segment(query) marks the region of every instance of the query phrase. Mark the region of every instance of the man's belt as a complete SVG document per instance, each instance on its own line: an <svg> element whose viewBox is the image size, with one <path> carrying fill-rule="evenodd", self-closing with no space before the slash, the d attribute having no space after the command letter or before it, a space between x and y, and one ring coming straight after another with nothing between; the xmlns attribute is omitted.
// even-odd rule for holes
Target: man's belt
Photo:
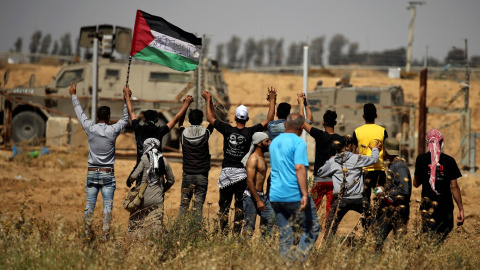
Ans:
<svg viewBox="0 0 480 270"><path fill-rule="evenodd" d="M110 172L114 172L114 169L112 168L106 168L92 167L88 167L88 171L99 171Z"/></svg>
<svg viewBox="0 0 480 270"><path fill-rule="evenodd" d="M251 197L251 194L249 190L247 188L244 192L244 194L250 197ZM261 191L257 191L257 194L260 196L264 196L264 193Z"/></svg>

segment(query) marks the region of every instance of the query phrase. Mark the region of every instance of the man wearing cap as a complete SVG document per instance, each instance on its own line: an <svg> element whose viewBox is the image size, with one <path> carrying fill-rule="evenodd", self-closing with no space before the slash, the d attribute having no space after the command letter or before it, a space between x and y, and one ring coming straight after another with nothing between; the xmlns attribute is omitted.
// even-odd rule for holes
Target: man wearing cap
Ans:
<svg viewBox="0 0 480 270"><path fill-rule="evenodd" d="M116 187L116 183L114 174L115 152L115 144L116 140L128 122L127 108L124 106L122 118L116 123L112 125L108 125L110 118L110 108L105 106L98 108L97 113L98 124L96 124L87 118L76 95L76 84L71 83L71 87L68 91L72 97L73 108L79 121L87 134L89 148L87 177L86 182L86 195L87 199L84 214L84 219L86 227L85 236L90 237L93 214L99 191L102 193L104 213L103 214L103 233L106 240L109 236L110 225L112 217L113 199ZM128 94L123 99L128 100ZM123 89L127 89L128 93L128 86Z"/></svg>
<svg viewBox="0 0 480 270"><path fill-rule="evenodd" d="M311 250L321 230L315 208L313 200L308 196L306 171L309 164L307 153L307 146L304 140L299 137L303 130L304 122L304 117L294 112L287 117L285 133L280 134L270 145L271 176L272 180L270 195L270 200L276 216L276 220L280 234L279 238L280 254L292 260L304 261ZM297 226L301 228L302 234L296 250L294 250L294 232L293 228Z"/></svg>
<svg viewBox="0 0 480 270"><path fill-rule="evenodd" d="M243 234L248 237L252 236L255 229L256 217L258 214L261 218L260 224L263 237L270 235L274 224L274 218L275 214L269 200L263 190L268 166L263 154L268 151L270 143L270 139L266 133L262 132L257 132L253 135L251 147L252 151L248 158L246 166L247 178L247 188L243 195L243 207L245 224L243 230Z"/></svg>
<svg viewBox="0 0 480 270"><path fill-rule="evenodd" d="M370 156L371 152L369 145L379 142L380 144L379 150L380 150L378 163L364 168L364 183L366 187L364 190L366 200L365 211L366 225L370 225L372 213L371 214L370 204L371 190L377 186L384 186L386 178L383 163L383 149L381 146L383 142L388 136L386 129L374 123L377 116L376 106L372 103L368 103L364 105L363 113L363 117L366 123L354 130L353 137L353 141L352 152L361 154L366 156Z"/></svg>
<svg viewBox="0 0 480 270"><path fill-rule="evenodd" d="M457 226L463 225L464 219L464 212L461 192L457 180L462 176L454 158L441 152L444 144L444 140L442 135L437 129L432 129L427 134L427 145L429 152L419 155L416 160L414 178L413 184L416 188L422 185L422 201L420 206L420 210L422 214L422 227L424 233L430 233L435 236L439 237L441 241L445 240L447 236L454 227L454 221L453 212L454 208L452 196L456 203L458 208L457 221Z"/></svg>
<svg viewBox="0 0 480 270"><path fill-rule="evenodd" d="M374 193L376 196L376 200L379 205L379 212L375 223L376 245L379 250L392 229L397 236L400 231L405 231L409 219L410 209L410 200L412 188L412 181L410 171L404 159L399 157L399 142L393 138L388 138L384 140L384 149L383 153L384 159L389 160L387 172L387 177L385 186L379 186L374 189Z"/></svg>
<svg viewBox="0 0 480 270"><path fill-rule="evenodd" d="M153 110L146 110L143 114L143 125L141 125L134 112L131 102L130 98L132 94L131 90L127 86L124 90L124 95L130 97L126 99L126 104L128 109L128 113L132 122L132 127L135 133L135 137L137 146L137 161L135 166L132 171L133 172L136 168L140 161L143 154L143 145L144 141L148 138L154 138L158 139L161 144L163 138L174 126L178 122L180 118L185 117L186 112L189 106L193 101L193 96L187 95L183 101L183 106L177 113L174 118L165 125L161 126L157 126L156 124L158 120L158 113ZM127 180L126 184L129 188L132 183ZM141 175L136 179L142 179ZM160 151L162 147L160 144Z"/></svg>
<svg viewBox="0 0 480 270"><path fill-rule="evenodd" d="M248 154L252 140L253 133L263 131L268 123L274 118L276 97L276 89L272 87L268 89L269 112L268 110L267 119L251 127L246 127L246 123L249 119L248 114L248 108L242 105L238 106L235 113L235 119L236 125L232 126L217 119L215 119L212 107L209 105L212 101L211 95L207 92L202 94L205 98L207 104L206 108L207 120L218 131L224 136L224 145L223 149L224 155L224 159L222 163L222 168L218 182L220 196L219 201L220 213L220 226L222 233L226 233L225 229L228 223L228 216L230 205L235 194L235 210L233 232L239 234L241 231L241 222L243 218L243 192L245 192L247 175L245 167L246 159L243 158Z"/></svg>

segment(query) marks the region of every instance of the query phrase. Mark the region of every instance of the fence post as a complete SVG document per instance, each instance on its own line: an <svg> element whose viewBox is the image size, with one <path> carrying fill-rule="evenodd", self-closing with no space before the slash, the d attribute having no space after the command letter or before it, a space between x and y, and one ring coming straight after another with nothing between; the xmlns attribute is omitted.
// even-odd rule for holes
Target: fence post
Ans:
<svg viewBox="0 0 480 270"><path fill-rule="evenodd" d="M426 119L427 113L426 104L427 82L427 77L428 69L426 68L421 71L420 82L419 108L419 115L418 138L418 154L422 154L425 153L426 137Z"/></svg>

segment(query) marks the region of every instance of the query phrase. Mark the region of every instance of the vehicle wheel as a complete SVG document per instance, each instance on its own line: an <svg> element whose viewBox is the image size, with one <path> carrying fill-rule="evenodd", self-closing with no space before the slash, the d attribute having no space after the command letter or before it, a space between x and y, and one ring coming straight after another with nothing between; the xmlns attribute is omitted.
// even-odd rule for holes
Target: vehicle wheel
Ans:
<svg viewBox="0 0 480 270"><path fill-rule="evenodd" d="M46 127L46 123L44 119L38 114L34 112L29 111L19 112L13 119L11 124L12 130L12 137L15 143L26 141L32 141L33 144L39 144L39 139L44 137Z"/></svg>

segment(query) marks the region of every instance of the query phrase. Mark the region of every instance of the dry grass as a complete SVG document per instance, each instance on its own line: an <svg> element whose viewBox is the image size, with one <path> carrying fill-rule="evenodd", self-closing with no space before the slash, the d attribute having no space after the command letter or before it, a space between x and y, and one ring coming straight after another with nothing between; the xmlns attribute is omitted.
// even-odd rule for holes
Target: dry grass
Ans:
<svg viewBox="0 0 480 270"><path fill-rule="evenodd" d="M463 241L447 242L442 245L435 245L416 230L411 230L401 238L392 238L387 241L382 252L374 252L373 247L373 237L365 237L358 232L348 241L344 241L340 238L313 250L307 261L302 265L298 265L279 257L277 239L259 241L255 239L245 241L239 238L221 236L211 232L215 229L210 225L199 226L189 220L179 223L171 219L166 219L167 233L159 235L148 235L143 239L137 239L130 236L123 227L114 227L111 239L107 242L98 237L89 240L82 237L83 227L82 223L64 222L58 223L25 215L22 208L18 218L4 216L0 217L0 244L2 255L0 259L0 269L86 269L95 268L124 269L128 268L139 269L157 268L178 269L249 269L253 268L268 269L302 268L309 269L422 269L479 269L480 260L473 247L479 244L466 236ZM101 231L98 226L94 231Z"/></svg>

